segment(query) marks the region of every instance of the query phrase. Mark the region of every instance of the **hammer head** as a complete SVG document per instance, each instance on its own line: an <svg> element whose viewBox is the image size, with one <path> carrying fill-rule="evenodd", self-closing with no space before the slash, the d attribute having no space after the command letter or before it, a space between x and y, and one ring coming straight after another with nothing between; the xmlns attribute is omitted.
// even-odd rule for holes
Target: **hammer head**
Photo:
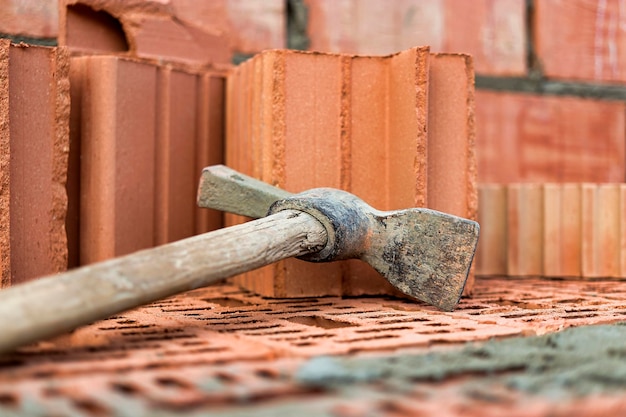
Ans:
<svg viewBox="0 0 626 417"><path fill-rule="evenodd" d="M385 212L376 210L352 194L337 189L322 188L312 190L278 201L271 206L269 213L290 209L303 211L315 217L326 229L329 241L321 251L302 257L307 261L320 262L357 258L370 264L395 287L403 293L447 311L453 310L461 297L474 255L479 235L479 224L473 221L427 209L417 208Z"/></svg>
<svg viewBox="0 0 626 417"><path fill-rule="evenodd" d="M361 259L371 265L395 287L403 293L447 311L453 310L461 297L473 258L479 235L479 224L473 221L428 209L418 208L386 212L376 210L350 193L335 189L321 188L294 195L218 164L203 170L198 193L198 206L228 211L251 217L261 217L267 213L271 214L281 210L294 209L307 212L324 225L328 238L326 246L320 251L302 258L314 262L323 262L353 258Z"/></svg>

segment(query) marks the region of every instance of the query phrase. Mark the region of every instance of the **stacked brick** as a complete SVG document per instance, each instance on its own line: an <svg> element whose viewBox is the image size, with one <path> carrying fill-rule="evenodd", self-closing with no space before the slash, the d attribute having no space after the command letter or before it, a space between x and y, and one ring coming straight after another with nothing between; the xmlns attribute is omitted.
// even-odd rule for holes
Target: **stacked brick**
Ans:
<svg viewBox="0 0 626 417"><path fill-rule="evenodd" d="M222 132L224 76L215 73L175 70L166 65L158 65L109 56L72 57L71 70L73 112L72 117L72 169L70 173L70 200L78 203L67 222L71 224L72 259L75 264L85 264L102 260L209 231L221 226L221 213L196 210L195 201L196 188L202 167L222 162Z"/></svg>
<svg viewBox="0 0 626 417"><path fill-rule="evenodd" d="M427 207L469 218L475 218L476 212L473 100L473 69L471 59L465 55L434 55L426 47L411 49L391 56L377 57L282 51L266 51L240 66L229 76L227 90L227 128L226 161L228 165L246 174L293 192L321 186L340 188L354 193L376 208L386 210L414 207ZM238 278L242 286L264 295L281 297L374 294L391 292L390 286L366 265L358 261L321 265L314 265L291 259ZM230 217L229 224L238 221Z"/></svg>
<svg viewBox="0 0 626 417"><path fill-rule="evenodd" d="M54 273L64 270L67 264L67 242L64 223L67 204L65 189L69 143L69 57L66 49L15 45L0 39L0 257L1 287L26 281L35 277Z"/></svg>
<svg viewBox="0 0 626 417"><path fill-rule="evenodd" d="M518 184L498 185L480 185L479 190L481 237L477 257L476 274L481 275L537 276L554 277L609 278L626 277L626 184L557 183L535 184Z"/></svg>

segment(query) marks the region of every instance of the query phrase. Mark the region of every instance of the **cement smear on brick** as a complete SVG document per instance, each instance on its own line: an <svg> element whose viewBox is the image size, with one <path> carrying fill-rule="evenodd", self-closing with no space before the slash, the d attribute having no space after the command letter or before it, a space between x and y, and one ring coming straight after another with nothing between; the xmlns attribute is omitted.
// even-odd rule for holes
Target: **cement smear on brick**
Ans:
<svg viewBox="0 0 626 417"><path fill-rule="evenodd" d="M458 350L420 355L399 355L371 358L316 357L310 360L300 367L296 375L297 381L310 386L323 387L344 387L351 384L383 382L408 386L417 382L426 382L450 380L457 377L470 377L465 383L468 392L494 385L531 394L537 394L555 399L605 393L609 394L626 388L626 322L615 325L589 326L568 329L562 332L536 337L525 337L469 345Z"/></svg>

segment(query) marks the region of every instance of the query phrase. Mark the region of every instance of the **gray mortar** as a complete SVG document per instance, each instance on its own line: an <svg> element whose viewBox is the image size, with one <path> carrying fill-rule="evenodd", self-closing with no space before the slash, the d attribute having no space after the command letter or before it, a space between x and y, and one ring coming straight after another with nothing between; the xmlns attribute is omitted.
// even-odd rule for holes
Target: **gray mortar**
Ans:
<svg viewBox="0 0 626 417"><path fill-rule="evenodd" d="M593 326L573 328L558 333L536 337L523 337L470 345L457 350L419 355L400 355L370 358L346 357L323 357L313 358L300 367L295 377L298 382L309 386L345 389L346 385L378 382L391 383L397 386L408 385L420 382L441 381L455 377L472 376L465 389L470 393L493 384L532 394L542 395L552 399L618 391L626 389L626 324Z"/></svg>

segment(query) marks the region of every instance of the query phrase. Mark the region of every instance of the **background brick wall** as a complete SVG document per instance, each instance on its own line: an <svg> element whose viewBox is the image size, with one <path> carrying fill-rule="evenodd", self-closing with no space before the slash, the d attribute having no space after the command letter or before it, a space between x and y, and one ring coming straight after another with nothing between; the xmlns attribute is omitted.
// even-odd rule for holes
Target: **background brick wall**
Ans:
<svg viewBox="0 0 626 417"><path fill-rule="evenodd" d="M118 3L133 11L157 11L227 42L229 54L216 56L215 60L238 62L262 50L286 47L331 52L366 54L389 54L417 45L429 45L432 52L460 52L473 54L477 79L476 105L479 182L624 181L624 102L626 98L626 9L619 0L474 0L398 0L391 2L372 0L136 0L120 3L115 0L87 0L96 8ZM60 34L57 1L0 0L0 34L33 43L54 44Z"/></svg>

